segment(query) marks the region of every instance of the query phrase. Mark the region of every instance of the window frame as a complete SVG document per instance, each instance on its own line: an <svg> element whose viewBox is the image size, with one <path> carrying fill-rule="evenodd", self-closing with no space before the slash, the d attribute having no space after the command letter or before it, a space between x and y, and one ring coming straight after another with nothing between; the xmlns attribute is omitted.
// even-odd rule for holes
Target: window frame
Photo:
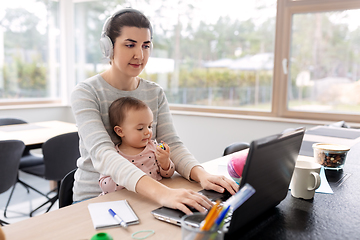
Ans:
<svg viewBox="0 0 360 240"><path fill-rule="evenodd" d="M276 34L277 38L275 41L276 45L275 47L274 88L274 94L277 104L273 104L274 110L279 117L292 118L303 118L317 120L337 121L342 120L352 122L359 122L359 114L347 114L323 112L297 111L287 109L287 101L288 97L287 93L288 85L288 74L283 74L282 67L282 59L289 59L290 53L291 38L292 18L293 14L319 12L336 11L356 9L360 9L360 1L354 0L334 1L336 0L304 0L300 1L286 0L278 0L278 10L276 27L278 32Z"/></svg>

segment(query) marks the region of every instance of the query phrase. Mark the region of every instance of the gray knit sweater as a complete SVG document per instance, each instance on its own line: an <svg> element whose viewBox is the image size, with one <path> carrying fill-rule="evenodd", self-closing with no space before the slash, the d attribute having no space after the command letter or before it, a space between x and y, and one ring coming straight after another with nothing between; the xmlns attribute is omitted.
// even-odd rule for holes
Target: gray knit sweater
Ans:
<svg viewBox="0 0 360 240"><path fill-rule="evenodd" d="M101 193L101 189L98 184L100 173L109 176L118 184L123 186L129 190L135 192L135 187L138 180L146 174L116 152L114 144L118 142L118 138L111 128L109 123L108 114L108 108L113 101L120 97L129 96L138 98L148 104L154 114L153 131L153 138L159 142L164 141L170 146L171 152L170 156L176 167L176 171L189 180L191 169L195 166L200 165L190 153L180 140L174 128L166 97L161 87L155 83L141 79L138 88L132 91L124 91L116 89L106 82L100 75L96 75L78 84L75 88L71 95L71 103L77 126L80 138L80 152L81 156L77 161L78 169L75 174L74 193L73 200L78 201L97 196Z"/></svg>

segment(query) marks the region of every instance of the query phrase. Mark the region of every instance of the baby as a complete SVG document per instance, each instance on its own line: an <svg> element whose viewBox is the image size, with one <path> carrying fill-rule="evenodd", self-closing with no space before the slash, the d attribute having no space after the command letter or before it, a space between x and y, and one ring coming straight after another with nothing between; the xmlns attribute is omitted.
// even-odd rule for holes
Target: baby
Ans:
<svg viewBox="0 0 360 240"><path fill-rule="evenodd" d="M149 107L142 101L138 99L130 97L121 97L113 102L109 108L109 114L110 124L114 131L120 138L121 142L115 146L118 153L143 171L149 176L158 181L165 177L167 178L173 176L175 168L174 164L170 159L170 149L168 145L162 141L160 146L151 140L152 136L153 113ZM121 189L124 187L118 185L108 176L100 175L99 184L102 190L101 195Z"/></svg>

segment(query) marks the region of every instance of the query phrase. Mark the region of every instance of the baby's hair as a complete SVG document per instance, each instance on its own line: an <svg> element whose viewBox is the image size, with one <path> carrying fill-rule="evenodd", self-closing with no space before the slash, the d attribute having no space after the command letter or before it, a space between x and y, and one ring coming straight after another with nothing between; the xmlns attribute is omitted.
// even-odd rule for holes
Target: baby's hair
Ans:
<svg viewBox="0 0 360 240"><path fill-rule="evenodd" d="M126 118L126 113L130 110L139 110L149 108L146 103L136 98L130 97L121 97L116 100L110 105L109 110L109 119L111 128L114 129L115 126L119 126L123 123L125 118Z"/></svg>

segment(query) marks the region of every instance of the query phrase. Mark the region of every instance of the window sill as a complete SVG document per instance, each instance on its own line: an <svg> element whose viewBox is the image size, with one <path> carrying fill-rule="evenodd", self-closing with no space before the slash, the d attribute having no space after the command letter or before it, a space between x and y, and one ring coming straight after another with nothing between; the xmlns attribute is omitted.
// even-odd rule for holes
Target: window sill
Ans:
<svg viewBox="0 0 360 240"><path fill-rule="evenodd" d="M249 120L260 121L277 122L301 124L320 125L325 125L332 124L337 121L325 121L308 119L290 118L279 117L263 116L250 115L234 114L215 113L211 112L205 112L186 110L179 110L173 109L170 105L170 110L173 115L180 115L193 116L206 117L221 118L236 119ZM360 128L360 123L345 122L349 125L354 128Z"/></svg>
<svg viewBox="0 0 360 240"><path fill-rule="evenodd" d="M0 101L0 110L23 109L27 109L44 108L63 107L67 107L67 105L62 104L60 100L45 100L39 99L41 100L36 100L26 101L22 100L10 101Z"/></svg>

